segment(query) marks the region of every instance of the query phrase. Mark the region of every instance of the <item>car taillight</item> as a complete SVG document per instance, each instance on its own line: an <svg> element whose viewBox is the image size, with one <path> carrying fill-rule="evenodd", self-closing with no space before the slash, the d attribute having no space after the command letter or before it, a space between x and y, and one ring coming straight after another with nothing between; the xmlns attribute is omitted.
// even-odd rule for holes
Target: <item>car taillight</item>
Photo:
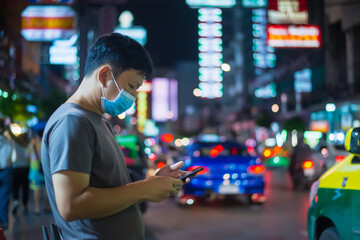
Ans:
<svg viewBox="0 0 360 240"><path fill-rule="evenodd" d="M249 174L263 174L265 171L265 167L262 165L253 165L249 167L248 168L247 170Z"/></svg>
<svg viewBox="0 0 360 240"><path fill-rule="evenodd" d="M335 158L336 162L339 162L343 160L346 156L336 156Z"/></svg>
<svg viewBox="0 0 360 240"><path fill-rule="evenodd" d="M305 161L304 161L302 165L303 169L311 169L314 165L313 161L309 160Z"/></svg>
<svg viewBox="0 0 360 240"><path fill-rule="evenodd" d="M204 166L201 167L205 168L201 171L197 173L197 175L206 174L210 173L209 172L209 168ZM191 166L186 169L187 171L191 171L201 166Z"/></svg>

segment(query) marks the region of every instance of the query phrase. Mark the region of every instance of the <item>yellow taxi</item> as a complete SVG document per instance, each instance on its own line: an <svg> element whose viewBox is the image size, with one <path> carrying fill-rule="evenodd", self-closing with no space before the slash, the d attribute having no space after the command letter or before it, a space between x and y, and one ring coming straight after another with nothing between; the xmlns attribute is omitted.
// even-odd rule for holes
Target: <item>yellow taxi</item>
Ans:
<svg viewBox="0 0 360 240"><path fill-rule="evenodd" d="M312 186L310 193L310 206L308 210L308 232L310 240L341 240L360 239L360 128L355 128L348 131L345 142L345 148L350 154L342 161L338 163L324 173Z"/></svg>

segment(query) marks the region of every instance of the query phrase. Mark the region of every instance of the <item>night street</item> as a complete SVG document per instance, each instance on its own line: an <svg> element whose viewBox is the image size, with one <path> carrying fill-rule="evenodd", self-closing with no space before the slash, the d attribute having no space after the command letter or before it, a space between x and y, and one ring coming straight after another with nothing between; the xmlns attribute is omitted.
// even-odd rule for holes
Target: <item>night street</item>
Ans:
<svg viewBox="0 0 360 240"><path fill-rule="evenodd" d="M306 222L306 214L309 203L308 191L292 191L289 177L284 170L278 170L269 170L265 176L266 182L270 183L266 188L266 192L268 200L263 206L259 205L248 205L242 200L235 200L217 201L212 204L207 204L195 205L185 208L177 206L172 199L159 203L151 203L148 210L144 216L146 227L146 240L180 240L184 239L213 240L264 240L303 240L307 239ZM18 216L14 221L6 233L7 240L37 239L41 239L41 224L48 224L51 219L50 215L35 216L29 213L26 217L19 212Z"/></svg>

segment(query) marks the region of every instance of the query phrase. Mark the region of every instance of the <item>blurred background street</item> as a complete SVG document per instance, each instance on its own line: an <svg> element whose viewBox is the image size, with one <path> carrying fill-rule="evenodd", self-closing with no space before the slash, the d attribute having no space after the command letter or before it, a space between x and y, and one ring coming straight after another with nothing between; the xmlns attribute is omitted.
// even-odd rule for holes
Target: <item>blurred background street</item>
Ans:
<svg viewBox="0 0 360 240"><path fill-rule="evenodd" d="M244 199L229 199L224 201L206 202L190 207L178 207L174 202L172 198L160 203L151 203L148 211L144 214L144 218L146 226L146 239L151 240L161 240L172 239L176 240L187 239L207 239L211 240L220 239L227 239L231 240L244 239L258 240L262 239L293 240L299 240L308 239L306 227L306 212L309 205L309 197L307 191L302 190L296 191L291 191L291 186L286 171L280 170L274 170L266 173L265 177L270 186L265 187L268 198L268 202L262 206L258 205L249 206ZM52 220L51 214L42 214L39 216L35 216L29 213L25 215L20 212L17 216L12 218L9 230L5 234L7 240L24 239L41 239L41 225L48 225Z"/></svg>

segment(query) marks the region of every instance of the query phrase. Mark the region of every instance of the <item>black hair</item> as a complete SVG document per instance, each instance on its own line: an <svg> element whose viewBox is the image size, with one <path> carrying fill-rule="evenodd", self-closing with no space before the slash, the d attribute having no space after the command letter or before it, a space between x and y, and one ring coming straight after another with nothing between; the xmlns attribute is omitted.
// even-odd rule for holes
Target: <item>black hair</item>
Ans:
<svg viewBox="0 0 360 240"><path fill-rule="evenodd" d="M112 70L115 77L119 75L122 72L126 70L132 69L142 71L145 77L145 78L149 78L152 72L153 65L150 57L147 51L138 42L131 38L127 36L117 33L110 33L102 36L98 38L90 50L87 57L84 72L86 77L87 76L93 73L95 69L105 64L109 64Z"/></svg>

